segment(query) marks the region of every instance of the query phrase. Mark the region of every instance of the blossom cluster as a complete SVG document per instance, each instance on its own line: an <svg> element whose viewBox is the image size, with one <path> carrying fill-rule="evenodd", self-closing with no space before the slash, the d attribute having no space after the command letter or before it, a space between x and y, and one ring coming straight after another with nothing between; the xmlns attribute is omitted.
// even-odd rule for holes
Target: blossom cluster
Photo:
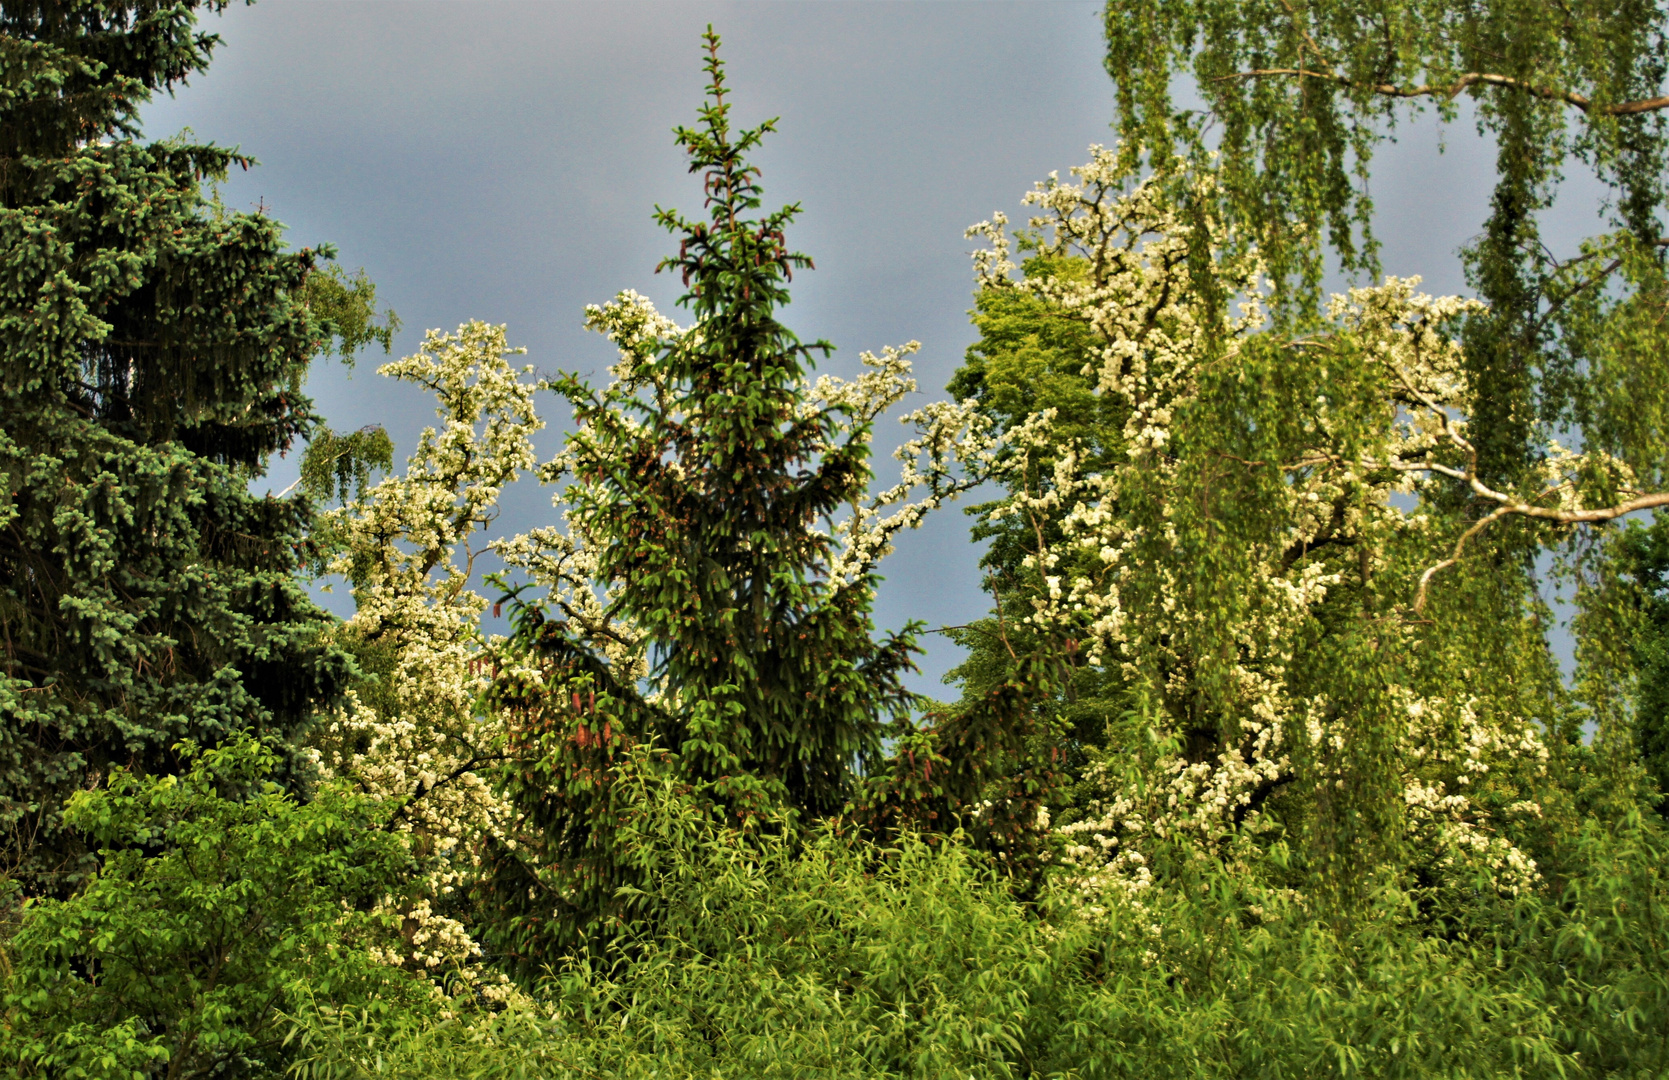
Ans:
<svg viewBox="0 0 1669 1080"><path fill-rule="evenodd" d="M400 940L382 949L387 961L463 981L490 995L504 992L502 981L487 980L476 961L481 949L458 920L444 913L449 898L466 885L478 861L481 837L510 831L510 813L482 773L502 754L502 726L477 705L489 677L489 647L479 622L488 602L468 587L478 558L492 547L475 539L494 523L503 489L536 463L531 438L544 425L535 412L532 367L512 367L503 327L470 321L453 333L429 332L419 353L379 368L379 374L419 385L435 395L440 426L424 429L402 475L384 478L359 497L325 513L321 531L337 548L329 568L350 580L357 610L341 630L345 641L376 669L375 694L351 693L314 740L322 774L345 778L373 797L401 802L396 826L407 837L423 871L407 892L384 901L400 928Z"/></svg>
<svg viewBox="0 0 1669 1080"><path fill-rule="evenodd" d="M1134 768L1091 767L1089 806L1057 831L1088 892L1104 898L1135 896L1153 884L1147 851L1152 842L1186 834L1211 844L1273 828L1272 805L1305 797L1315 806L1350 797L1365 741L1385 735L1406 811L1402 827L1450 873L1485 869L1505 892L1525 888L1537 877L1534 863L1501 834L1491 799L1475 797L1481 777L1536 768L1545 756L1533 718L1480 710L1469 688L1437 677L1453 664L1452 641L1408 615L1415 580L1443 557L1454 531L1436 510L1456 477L1465 478L1467 387L1463 352L1448 330L1478 304L1418 294L1417 279L1396 279L1334 298L1326 322L1305 335L1277 334L1266 315L1258 254L1197 208L1211 205L1211 179L1156 176L1134 183L1113 151L1097 147L1068 183L1052 175L1025 197L1038 210L1022 240L1046 254L1083 260L1086 275L1017 275L1001 215L972 228L988 245L973 261L982 288L1022 291L1090 327L1094 348L1083 374L1123 420L1114 461L1097 469L1053 434L1047 414L1010 433L1009 495L987 518L1029 521L1036 541L1023 565L1036 577L1027 624L1119 678L1143 709L1155 749ZM1349 603L1379 649L1430 675L1384 691L1397 702L1363 705L1376 693L1330 686L1307 660Z"/></svg>

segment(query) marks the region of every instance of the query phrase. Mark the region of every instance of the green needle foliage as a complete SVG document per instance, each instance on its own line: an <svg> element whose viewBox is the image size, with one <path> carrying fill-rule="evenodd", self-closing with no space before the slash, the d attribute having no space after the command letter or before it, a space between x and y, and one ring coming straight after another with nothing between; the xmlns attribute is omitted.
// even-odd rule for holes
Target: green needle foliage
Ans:
<svg viewBox="0 0 1669 1080"><path fill-rule="evenodd" d="M815 525L863 495L869 482L867 426L854 429L840 408L807 410L805 373L828 343L803 344L776 318L795 268L812 269L810 258L786 249L783 232L800 210L796 203L756 219L745 216L760 206L759 171L745 160L775 121L731 135L718 37L708 31L710 92L700 128L676 131L694 172L702 175L711 219L705 223L662 210L656 219L681 239L679 252L658 267L680 273L700 338L663 356L654 381L672 393L642 411L649 424L640 435L609 425L583 451L588 500L580 512L598 525L610 520L621 542L603 549L603 575L626 583L622 612L655 641L655 677L666 696L691 710L680 731L660 733L695 777L747 776L714 791L724 801L746 804L763 795L819 817L839 810L850 795L853 771L878 757L883 718L908 703L897 676L909 667L910 638L874 639L869 613L873 578L835 587L825 579L832 543ZM568 385L581 424L603 417L578 384Z"/></svg>
<svg viewBox="0 0 1669 1080"><path fill-rule="evenodd" d="M308 554L309 501L254 496L249 489L272 453L290 448L313 426L309 401L298 392L309 360L336 340L348 352L379 336L363 280L317 277L328 249L286 251L279 224L262 213L230 213L203 186L253 162L232 151L180 141L135 142L140 106L204 68L217 39L195 29L194 10L220 11L225 4L52 0L0 8L0 445L0 831L5 837L0 865L45 891L67 889L91 867L86 850L59 817L66 793L95 784L115 765L160 774L180 767L173 747L186 737L210 746L250 726L285 735L298 731L319 703L335 695L351 667L344 655L317 643L324 616L307 598L294 572Z"/></svg>
<svg viewBox="0 0 1669 1080"><path fill-rule="evenodd" d="M862 497L869 481L867 427L842 406L815 404L805 374L827 342L803 343L778 320L793 272L812 262L785 247L784 232L799 210L796 203L760 217L759 171L745 159L775 123L734 132L716 34L706 36L710 89L699 127L675 132L705 190L708 221L661 210L657 218L681 243L660 268L678 272L688 290L681 301L697 318L693 330L668 341L628 380L599 393L572 375L554 385L573 404L578 431L568 443L573 473L570 522L596 550L596 579L612 588L611 612L647 650L649 666L642 686L623 678L592 650L578 627L525 604L518 609L515 645L537 674L503 683L496 693L525 758L510 773L509 796L538 831L531 847L504 861L516 953L533 958L614 906L625 857L611 838L624 812L610 772L628 748L646 745L665 755L666 768L733 820L751 821L785 806L811 820L838 813L855 792L855 777L880 759L887 722L911 701L899 682L913 648L908 635L876 638L869 614L875 578L829 579L833 542L819 524ZM558 935L536 927L537 912L555 908Z"/></svg>

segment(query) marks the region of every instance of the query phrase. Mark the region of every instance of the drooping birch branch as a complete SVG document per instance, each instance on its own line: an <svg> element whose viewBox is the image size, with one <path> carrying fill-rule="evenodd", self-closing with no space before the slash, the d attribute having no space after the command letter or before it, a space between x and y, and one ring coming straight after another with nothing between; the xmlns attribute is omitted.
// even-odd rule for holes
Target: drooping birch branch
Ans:
<svg viewBox="0 0 1669 1080"><path fill-rule="evenodd" d="M1427 84L1416 87L1400 87L1395 84L1360 82L1344 74L1301 68L1262 68L1221 76L1212 81L1221 82L1270 77L1292 77L1309 78L1332 82L1351 89L1366 89L1379 95L1403 98L1431 97L1451 100L1469 87L1478 84L1492 85L1521 91L1543 99L1564 102L1590 115L1609 116L1635 115L1669 108L1669 96L1599 105L1588 97L1574 92L1539 86L1520 79L1497 74L1476 72L1465 73L1452 84Z"/></svg>
<svg viewBox="0 0 1669 1080"><path fill-rule="evenodd" d="M1569 525L1603 523L1643 510L1669 505L1669 492L1644 493L1608 506L1591 508L1577 507L1554 508L1536 504L1570 486L1568 480L1552 484L1528 501L1497 490L1484 483L1477 474L1477 450L1451 421L1448 412L1419 387L1399 366L1394 371L1405 389L1427 407L1437 419L1444 437L1466 454L1467 466L1461 469L1431 460L1429 452L1425 461L1363 462L1370 467L1387 467L1398 471L1434 473L1464 482L1475 495L1496 504L1495 509L1469 527L1457 540L1448 557L1425 570L1420 578L1412 611L1416 616L1422 612L1429 597L1429 584L1436 574L1457 564L1468 543L1495 522L1511 515Z"/></svg>

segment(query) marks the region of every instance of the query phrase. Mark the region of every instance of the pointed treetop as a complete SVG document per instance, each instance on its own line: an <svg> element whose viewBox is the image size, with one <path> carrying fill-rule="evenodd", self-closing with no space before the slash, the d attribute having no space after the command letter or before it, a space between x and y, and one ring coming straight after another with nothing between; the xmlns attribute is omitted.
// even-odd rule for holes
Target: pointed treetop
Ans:
<svg viewBox="0 0 1669 1080"><path fill-rule="evenodd" d="M738 300L747 309L764 312L790 301L784 283L791 280L793 268L814 268L810 257L786 249L784 230L802 208L795 202L754 221L741 216L760 207L763 189L758 182L760 170L746 162L745 155L760 144L765 134L776 130L776 117L732 135L725 98L724 63L719 57L720 38L709 25L703 36L709 80L707 99L700 110L701 126L694 128L679 126L673 130L690 159L689 172L704 174L703 186L710 222L691 221L672 211L657 207L656 220L671 232L684 234L678 254L662 260L656 271L676 269L690 291L679 300L702 318L735 311Z"/></svg>

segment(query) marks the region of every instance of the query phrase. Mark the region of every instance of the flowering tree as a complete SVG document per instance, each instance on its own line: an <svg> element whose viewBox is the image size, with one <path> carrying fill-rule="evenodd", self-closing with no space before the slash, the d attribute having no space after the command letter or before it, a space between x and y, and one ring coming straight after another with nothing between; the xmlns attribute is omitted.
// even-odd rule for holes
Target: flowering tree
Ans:
<svg viewBox="0 0 1669 1080"><path fill-rule="evenodd" d="M1039 209L1024 240L1035 252L1017 279L1002 218L975 227L991 245L977 259L984 311L1021 311L1078 329L1054 335L1055 353L1082 359L1081 383L1055 396L1075 411L1078 439L1053 437L1025 400L1004 402L1001 363L1026 347L988 347L962 379L991 414L1012 427L1008 497L986 509L987 528L1003 537L992 568L1020 587L983 632L1092 672L1102 730L1085 732L1083 787L1059 823L1070 860L1101 885L1144 886L1152 844L1182 834L1212 845L1234 835L1289 842L1324 880L1369 882L1377 868L1413 866L1420 880L1439 888L1483 872L1507 893L1533 885L1550 760L1574 738L1573 713L1544 640L1549 616L1536 597L1504 584L1494 547L1557 542L1574 528L1669 502L1614 454L1550 447L1537 470L1510 488L1480 479L1474 388L1454 329L1477 302L1425 297L1397 278L1335 299L1309 333L1272 330L1263 314L1261 263L1212 213L1214 177L1191 176L1180 201L1173 176L1134 183L1115 152L1098 149L1070 184L1050 178L1026 198Z"/></svg>
<svg viewBox="0 0 1669 1080"><path fill-rule="evenodd" d="M475 875L485 840L510 828L511 811L489 785L490 770L504 753L502 725L477 702L487 683L486 643L479 624L487 602L467 587L477 560L491 545L476 538L496 520L500 492L535 462L530 438L544 425L534 412L532 369L511 367L504 328L471 321L452 333L430 331L418 353L379 368L379 374L422 386L436 395L441 426L424 430L402 476L388 476L322 516L318 538L329 554L322 568L348 577L358 609L337 634L376 681L349 692L347 704L327 717L310 741L325 779L351 781L364 793L395 806L390 829L408 840L419 871L383 902L399 918L400 940L381 951L387 961L478 985L482 974L462 902Z"/></svg>
<svg viewBox="0 0 1669 1080"><path fill-rule="evenodd" d="M1504 510L1500 496L1560 468L1550 442L1608 453L1632 470L1640 490L1662 490L1669 437L1663 363L1669 332L1663 319L1666 66L1665 14L1661 3L1605 0L1549 5L1508 0L1477 4L1430 0L1398 5L1371 0L1141 1L1106 5L1107 67L1118 88L1118 121L1127 165L1144 156L1173 178L1180 160L1218 175L1211 199L1241 245L1256 243L1278 283L1277 308L1295 318L1318 313L1323 262L1333 256L1346 268L1376 273L1370 164L1373 152L1400 122L1429 108L1445 123L1464 118L1492 138L1497 171L1487 218L1460 251L1470 284L1487 307L1463 319L1473 479L1469 513L1480 519ZM1653 668L1649 610L1657 572L1632 555L1662 539L1619 544L1620 528L1596 528L1565 533L1558 563L1575 594L1578 682L1608 744L1634 743L1650 757L1667 723L1657 690L1637 685L1636 674ZM1540 226L1570 168L1589 169L1608 193L1597 209L1607 231L1570 250L1544 240ZM1512 590L1526 596L1550 585L1541 534L1492 526L1498 572L1516 566ZM1205 107L1178 111L1171 92L1185 71Z"/></svg>

